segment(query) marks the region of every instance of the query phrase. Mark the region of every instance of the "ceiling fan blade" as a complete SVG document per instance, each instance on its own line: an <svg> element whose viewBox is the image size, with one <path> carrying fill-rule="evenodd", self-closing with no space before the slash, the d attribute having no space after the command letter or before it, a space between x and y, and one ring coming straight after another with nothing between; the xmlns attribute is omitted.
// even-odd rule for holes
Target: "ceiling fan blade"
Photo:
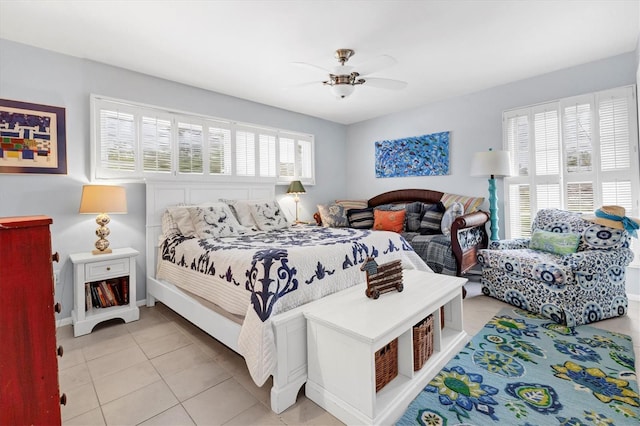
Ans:
<svg viewBox="0 0 640 426"><path fill-rule="evenodd" d="M306 82L288 85L281 87L284 89L295 89L300 88L317 85L319 86L323 85L321 81L310 81Z"/></svg>
<svg viewBox="0 0 640 426"><path fill-rule="evenodd" d="M386 55L382 55L367 61L355 67L357 72L362 76L368 75L374 73L383 69L391 66L397 63L397 60L390 56Z"/></svg>
<svg viewBox="0 0 640 426"><path fill-rule="evenodd" d="M400 90L405 88L409 84L404 81L382 78L365 78L365 82L364 85L367 86L385 89L394 90Z"/></svg>
<svg viewBox="0 0 640 426"><path fill-rule="evenodd" d="M298 67L304 68L311 69L315 71L320 71L325 74L329 74L332 72L331 71L325 68L315 65L303 62L292 62L291 64Z"/></svg>

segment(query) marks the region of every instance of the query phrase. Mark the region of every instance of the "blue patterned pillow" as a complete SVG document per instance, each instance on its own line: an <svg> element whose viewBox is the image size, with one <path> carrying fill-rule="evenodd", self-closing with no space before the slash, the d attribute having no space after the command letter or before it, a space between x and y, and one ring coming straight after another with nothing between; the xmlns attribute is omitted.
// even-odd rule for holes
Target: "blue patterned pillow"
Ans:
<svg viewBox="0 0 640 426"><path fill-rule="evenodd" d="M331 204L329 205L317 205L318 210L321 218L322 224L325 227L348 227L348 221L346 212L343 206L338 204Z"/></svg>
<svg viewBox="0 0 640 426"><path fill-rule="evenodd" d="M347 209L347 216L350 228L361 229L372 229L374 221L374 217L373 208L365 208L363 209Z"/></svg>
<svg viewBox="0 0 640 426"><path fill-rule="evenodd" d="M251 214L260 230L266 231L285 228L289 226L289 222L282 211L277 201L272 201L250 204L250 208Z"/></svg>
<svg viewBox="0 0 640 426"><path fill-rule="evenodd" d="M238 235L245 232L247 229L240 225L231 211L226 204L220 203L216 205L189 207L188 210L195 229L195 234L200 238L217 238Z"/></svg>
<svg viewBox="0 0 640 426"><path fill-rule="evenodd" d="M559 255L566 255L576 252L580 241L581 234L554 232L537 229L533 232L529 246L530 249L539 250Z"/></svg>

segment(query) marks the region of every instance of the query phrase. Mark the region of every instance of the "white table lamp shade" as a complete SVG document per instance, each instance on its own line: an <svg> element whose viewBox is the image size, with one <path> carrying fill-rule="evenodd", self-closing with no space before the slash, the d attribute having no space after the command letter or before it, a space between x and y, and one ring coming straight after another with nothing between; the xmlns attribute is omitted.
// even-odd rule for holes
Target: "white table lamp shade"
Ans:
<svg viewBox="0 0 640 426"><path fill-rule="evenodd" d="M474 154L471 167L471 176L511 176L510 157L508 151L491 151L478 152Z"/></svg>

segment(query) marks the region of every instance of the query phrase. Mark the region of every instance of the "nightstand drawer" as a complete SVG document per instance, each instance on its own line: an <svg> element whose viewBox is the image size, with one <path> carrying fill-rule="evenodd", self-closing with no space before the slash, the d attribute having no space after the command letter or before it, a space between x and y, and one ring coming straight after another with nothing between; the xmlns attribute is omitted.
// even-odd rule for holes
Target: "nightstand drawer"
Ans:
<svg viewBox="0 0 640 426"><path fill-rule="evenodd" d="M85 280L89 282L104 278L115 277L122 275L128 275L129 271L129 258L125 258L123 259L111 260L99 262L95 262L85 265Z"/></svg>

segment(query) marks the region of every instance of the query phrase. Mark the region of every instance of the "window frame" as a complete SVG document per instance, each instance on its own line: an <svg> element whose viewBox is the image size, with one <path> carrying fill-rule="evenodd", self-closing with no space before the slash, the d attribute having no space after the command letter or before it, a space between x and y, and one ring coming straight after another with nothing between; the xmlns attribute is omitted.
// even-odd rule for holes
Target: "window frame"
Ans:
<svg viewBox="0 0 640 426"><path fill-rule="evenodd" d="M631 180L631 209L627 211L627 215L637 217L640 209L640 177L637 104L635 85L631 85L557 100L509 110L503 112L503 148L511 153L513 176L507 177L503 180L505 231L506 238L527 237L519 232L522 228L514 229L516 224L521 222L514 217L520 213L513 212L511 188L517 185L529 185L531 221L540 208L539 203L535 195L537 187L543 184L556 183L560 184L560 205L554 207L567 209L568 201L568 184L589 182L594 186L593 195L594 210L603 204L603 184L622 177L624 181ZM630 163L628 169L611 171L602 170L600 153L601 141L599 110L602 101L608 98L625 98L627 102L628 136ZM565 108L585 103L590 103L591 149L591 170L574 173L567 172L567 147L564 140ZM536 176L535 148L534 143L535 131L533 121L534 114L546 108L557 110L558 116L559 148L559 175ZM520 116L528 116L528 175L516 175L519 163L509 141L509 121Z"/></svg>
<svg viewBox="0 0 640 426"><path fill-rule="evenodd" d="M175 110L92 94L90 98L91 162L90 167L92 181L109 181L113 180L128 181L179 181L183 180L196 181L237 182L272 182L277 185L287 185L293 180L299 180L306 185L315 185L315 136L310 134L247 123L243 123L221 118ZM116 170L104 166L101 158L104 145L101 136L101 111L114 110L133 115L134 135L133 147L134 155L134 171ZM144 170L143 118L151 118L169 120L171 124L170 141L170 172ZM202 172L180 172L179 167L180 147L178 137L180 124L196 125L202 128L201 164ZM295 138L296 142L301 140L310 145L311 155L305 168L311 171L311 176L300 176L301 167L296 167L293 176L280 176L279 153L280 137ZM230 131L230 174L211 172L209 127ZM253 132L255 136L254 145L255 173L251 175L239 175L236 155L237 145L236 138L239 131ZM266 163L261 163L260 135L275 139L275 146L267 148L268 158ZM296 149L295 156L295 164L299 165L304 161ZM261 174L264 168L269 171L268 175Z"/></svg>

